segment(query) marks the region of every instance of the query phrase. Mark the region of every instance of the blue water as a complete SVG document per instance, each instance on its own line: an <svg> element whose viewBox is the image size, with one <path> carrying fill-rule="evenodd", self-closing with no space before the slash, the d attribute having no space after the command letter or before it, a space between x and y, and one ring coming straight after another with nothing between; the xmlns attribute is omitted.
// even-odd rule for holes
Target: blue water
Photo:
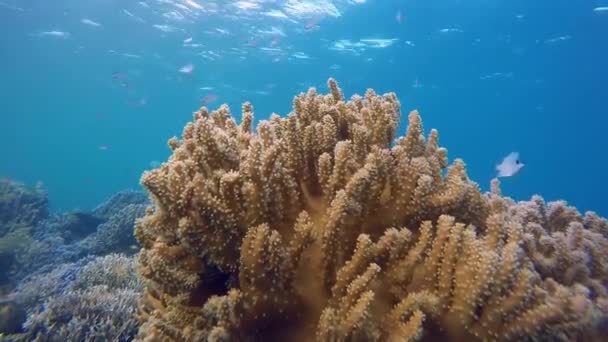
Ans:
<svg viewBox="0 0 608 342"><path fill-rule="evenodd" d="M285 8L296 3L331 5L332 1L197 1L202 10L182 0L161 1L77 0L34 1L0 0L0 147L0 175L30 183L42 181L47 187L53 209L90 208L120 189L137 187L141 172L169 156L166 139L179 134L204 96L218 97L211 107L227 102L239 119L241 102L252 100L258 121L273 113L288 114L293 96L313 85L325 93L327 77L336 77L347 96L373 88L380 92L395 91L403 104L402 133L408 111L419 109L426 129L438 128L442 145L448 148L450 158L464 158L471 178L487 189L497 164L511 151L518 151L526 166L515 176L503 179L503 194L522 200L539 193L547 200L565 199L582 211L593 210L604 216L608 215L606 175L608 171L606 89L608 78L608 12L594 11L595 7L608 6L608 1L537 0L459 0L391 1L387 0L333 1L337 13L296 13ZM193 64L192 74L179 73L180 67ZM267 15L273 9L285 14L286 18ZM238 10L238 5L258 6L248 10ZM101 26L82 22L86 18Z"/></svg>

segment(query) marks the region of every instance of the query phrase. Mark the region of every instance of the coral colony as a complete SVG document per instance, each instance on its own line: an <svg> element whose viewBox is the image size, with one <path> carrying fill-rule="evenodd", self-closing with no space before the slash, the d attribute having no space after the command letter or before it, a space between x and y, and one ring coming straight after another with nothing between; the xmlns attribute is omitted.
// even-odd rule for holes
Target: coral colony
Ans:
<svg viewBox="0 0 608 342"><path fill-rule="evenodd" d="M608 222L590 211L583 215L562 201L546 203L538 196L520 203L502 196L496 178L489 193L481 193L477 184L469 180L462 160L448 164L447 150L438 145L438 132L433 129L425 140L419 112L410 112L406 136L395 139L401 107L394 93L378 95L372 90L346 101L335 80L329 79L330 94L319 95L314 88L294 99L292 112L284 118L274 114L252 131L253 111L251 104L243 104L241 121L238 125L225 105L210 113L204 106L185 127L182 138L169 139L172 156L140 179L152 201L151 207L142 192L121 192L92 211L48 215L46 193L41 189L31 190L9 180L0 181L0 296L0 337L16 341L256 341L599 341L608 331ZM140 246L134 246L133 226Z"/></svg>
<svg viewBox="0 0 608 342"><path fill-rule="evenodd" d="M436 129L425 140L418 111L410 112L406 136L395 139L401 107L394 93L378 95L371 90L346 102L335 80L329 79L330 94L320 95L313 89L294 98L292 112L284 118L274 115L252 130L253 108L245 102L239 126L225 105L210 113L204 106L184 129L182 138L168 140L173 154L162 166L143 175L142 182L155 204L136 225L136 237L143 247L139 255L140 271L145 281L137 340L156 341L395 341L420 340L598 340L605 331L608 311L608 221L590 212L582 215L562 202L545 203L539 196L518 204L500 194L498 180L493 180L491 193L485 194L466 175L464 162L458 159L448 166L447 151L439 146Z"/></svg>

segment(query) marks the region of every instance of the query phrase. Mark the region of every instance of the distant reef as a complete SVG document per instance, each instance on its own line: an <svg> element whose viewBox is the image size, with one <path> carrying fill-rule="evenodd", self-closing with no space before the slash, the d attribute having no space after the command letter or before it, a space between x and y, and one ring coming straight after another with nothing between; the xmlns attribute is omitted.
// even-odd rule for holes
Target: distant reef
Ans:
<svg viewBox="0 0 608 342"><path fill-rule="evenodd" d="M94 337L110 340L130 340L139 325L134 314L137 300L142 286L137 277L133 255L140 249L133 235L133 227L136 219L143 216L149 203L145 193L129 190L119 192L91 211L72 211L60 213L50 213L48 207L48 196L41 184L31 187L3 177L0 181L0 337L7 340L42 340L46 341L84 340ZM90 321L95 318L106 323Z"/></svg>

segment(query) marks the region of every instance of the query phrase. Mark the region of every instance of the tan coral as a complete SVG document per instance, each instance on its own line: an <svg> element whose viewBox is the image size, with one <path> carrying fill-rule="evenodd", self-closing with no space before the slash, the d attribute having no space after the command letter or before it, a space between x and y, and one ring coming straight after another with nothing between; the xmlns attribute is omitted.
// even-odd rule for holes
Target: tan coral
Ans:
<svg viewBox="0 0 608 342"><path fill-rule="evenodd" d="M534 196L531 201L525 201L517 203L511 203L510 208L521 221L523 225L526 236L524 247L534 264L535 269L544 277L551 277L563 285L572 286L578 283L583 285L592 290L592 297L608 298L607 286L608 282L608 222L591 211L581 215L575 208L567 206L564 201L559 201L547 203L539 196Z"/></svg>
<svg viewBox="0 0 608 342"><path fill-rule="evenodd" d="M253 107L244 103L242 120L238 126L225 105L210 113L205 107L195 113L193 121L186 126L181 139L173 138L168 143L174 154L159 168L142 175L142 183L149 191L155 205L136 225L136 235L144 248L140 254L141 272L147 283L142 309L141 340L191 341L202 340L228 341L249 340L282 341L415 340L427 337L502 339L574 331L602 316L597 301L584 299L584 285L555 283L538 274L524 246L529 237L511 203L497 194L486 196L468 178L461 159L448 166L447 151L438 145L438 133L434 129L425 140L419 112L411 111L406 136L394 140L401 107L394 93L378 95L371 90L346 102L335 80L329 79L330 94L320 96L314 88L294 99L292 112L284 118L274 114L252 131ZM596 235L603 222L591 215L586 218ZM550 299L551 295L571 295L574 299ZM583 320L563 312L586 313ZM573 236L581 236L576 227L571 229ZM606 253L596 250L598 260ZM571 242L580 245L585 238ZM538 324L527 328L532 320Z"/></svg>

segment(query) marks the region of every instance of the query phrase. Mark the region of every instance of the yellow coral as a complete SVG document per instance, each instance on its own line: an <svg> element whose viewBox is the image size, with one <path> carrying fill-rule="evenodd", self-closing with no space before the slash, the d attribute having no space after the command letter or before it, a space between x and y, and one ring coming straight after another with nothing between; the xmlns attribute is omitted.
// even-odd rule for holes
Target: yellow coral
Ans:
<svg viewBox="0 0 608 342"><path fill-rule="evenodd" d="M253 107L244 103L242 123L238 126L225 105L210 113L205 107L194 114L194 120L186 126L181 139L173 138L168 143L174 154L159 168L141 176L156 206L136 224L136 235L141 244L140 269L147 285L142 307L140 336L141 340L255 340L278 341L415 340L427 337L496 340L549 335L572 336L583 327L592 327L604 313L598 309L598 300L585 297L584 284L562 284L538 274L531 257L530 236L520 218L513 215L512 203L500 197L497 183L493 187L494 195L481 195L478 186L467 178L463 161L457 160L449 167L446 150L438 146L438 133L433 129L425 140L419 112L411 111L406 136L394 140L401 107L394 93L379 95L371 90L346 102L335 80L329 79L330 94L320 96L314 88L294 98L292 112L284 118L274 115L252 132ZM570 228L577 247L585 245L576 227ZM590 253L598 259L607 253L596 249ZM605 273L597 266L596 275Z"/></svg>

